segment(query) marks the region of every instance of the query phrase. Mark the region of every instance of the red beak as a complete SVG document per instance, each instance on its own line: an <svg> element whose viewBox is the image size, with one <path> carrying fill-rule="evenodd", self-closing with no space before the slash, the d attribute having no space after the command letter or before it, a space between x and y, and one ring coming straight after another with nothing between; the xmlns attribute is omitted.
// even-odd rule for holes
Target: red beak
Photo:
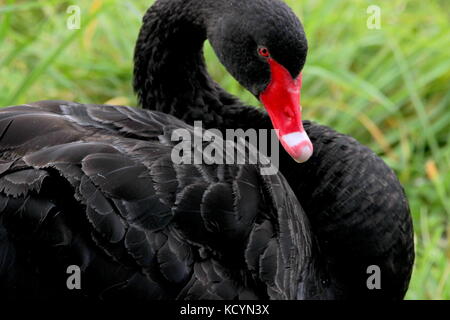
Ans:
<svg viewBox="0 0 450 320"><path fill-rule="evenodd" d="M307 161L313 155L313 146L308 136L303 127L302 121L300 100L302 80L301 74L297 79L293 79L288 70L271 58L268 61L270 66L272 78L270 83L266 89L260 96L260 100L264 105L271 119L274 128L283 147L291 156L296 161L300 163Z"/></svg>

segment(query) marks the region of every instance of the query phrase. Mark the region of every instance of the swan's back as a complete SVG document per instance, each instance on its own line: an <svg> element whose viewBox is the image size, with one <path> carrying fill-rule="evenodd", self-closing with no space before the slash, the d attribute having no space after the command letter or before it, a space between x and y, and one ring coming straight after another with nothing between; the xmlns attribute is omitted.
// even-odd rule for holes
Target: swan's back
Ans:
<svg viewBox="0 0 450 320"><path fill-rule="evenodd" d="M317 288L311 270L312 241L304 212L282 175L262 176L256 165L176 165L171 160L173 130L183 128L192 132L192 128L168 115L125 107L85 105L62 101L44 101L37 103L2 109L0 115L0 278L1 294L10 298L120 298L157 299L163 298L208 299L264 298L291 299L316 294ZM67 268L73 265L81 268L81 290L68 290L67 285Z"/></svg>

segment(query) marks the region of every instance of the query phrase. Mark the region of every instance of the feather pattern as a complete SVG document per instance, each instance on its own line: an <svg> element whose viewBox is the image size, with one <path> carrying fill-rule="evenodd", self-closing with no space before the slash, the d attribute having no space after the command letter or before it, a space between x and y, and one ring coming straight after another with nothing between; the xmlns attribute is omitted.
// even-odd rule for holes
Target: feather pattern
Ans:
<svg viewBox="0 0 450 320"><path fill-rule="evenodd" d="M235 299L240 297L293 299L297 296L295 290L285 290L298 277L299 251L311 245L308 239L300 239L299 234L308 237L309 232L302 215L288 216L291 210L302 210L295 197L285 194L285 179L279 175L276 181L265 181L256 165L237 165L233 168L203 168L198 165L176 165L169 160L173 144L168 138L177 124L193 133L193 129L172 117L127 107L83 105L67 102L42 101L32 104L0 110L0 123L5 123L1 148L8 149L1 158L0 195L1 202L0 223L3 237L8 240L1 245L0 275L6 274L25 261L32 261L37 268L44 268L51 260L61 276L70 263L82 266L82 277L89 280L80 294L111 300L128 293L144 298ZM44 277L36 270L25 268L21 271L35 283L48 282L52 284L47 294L54 297L75 295L63 287L62 277ZM0 280L5 293L15 296L27 290L27 286L7 286L5 280ZM38 258L22 247L38 247L49 260ZM25 133L30 123L35 123L31 134ZM53 145L50 137L57 137ZM57 243L58 251L51 247Z"/></svg>

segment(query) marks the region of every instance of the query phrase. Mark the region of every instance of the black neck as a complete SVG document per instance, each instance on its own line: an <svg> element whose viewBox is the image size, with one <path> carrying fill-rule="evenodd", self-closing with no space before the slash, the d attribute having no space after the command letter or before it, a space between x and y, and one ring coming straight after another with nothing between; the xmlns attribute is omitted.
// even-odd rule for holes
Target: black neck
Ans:
<svg viewBox="0 0 450 320"><path fill-rule="evenodd" d="M208 74L203 55L203 44L207 37L207 25L214 16L212 12L217 11L217 1L204 1L182 0L162 1L160 0L146 13L136 47L135 58L134 87L143 108L159 111L173 115L189 123L198 120L203 120L205 127L214 127L221 126L224 106L238 107L242 105L238 100L223 90Z"/></svg>

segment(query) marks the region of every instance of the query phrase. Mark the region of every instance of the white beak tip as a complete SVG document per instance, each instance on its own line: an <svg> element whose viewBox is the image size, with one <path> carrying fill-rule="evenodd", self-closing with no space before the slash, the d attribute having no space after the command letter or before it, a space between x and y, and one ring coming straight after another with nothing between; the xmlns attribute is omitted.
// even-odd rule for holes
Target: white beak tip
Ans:
<svg viewBox="0 0 450 320"><path fill-rule="evenodd" d="M297 163L303 163L307 161L313 154L313 147L311 142L308 136L305 131L300 132L295 132L288 134L282 136L282 142L286 150Z"/></svg>
<svg viewBox="0 0 450 320"><path fill-rule="evenodd" d="M309 145L307 145L302 148L299 156L295 157L293 157L294 160L299 163L303 163L309 160L313 154L313 148Z"/></svg>

